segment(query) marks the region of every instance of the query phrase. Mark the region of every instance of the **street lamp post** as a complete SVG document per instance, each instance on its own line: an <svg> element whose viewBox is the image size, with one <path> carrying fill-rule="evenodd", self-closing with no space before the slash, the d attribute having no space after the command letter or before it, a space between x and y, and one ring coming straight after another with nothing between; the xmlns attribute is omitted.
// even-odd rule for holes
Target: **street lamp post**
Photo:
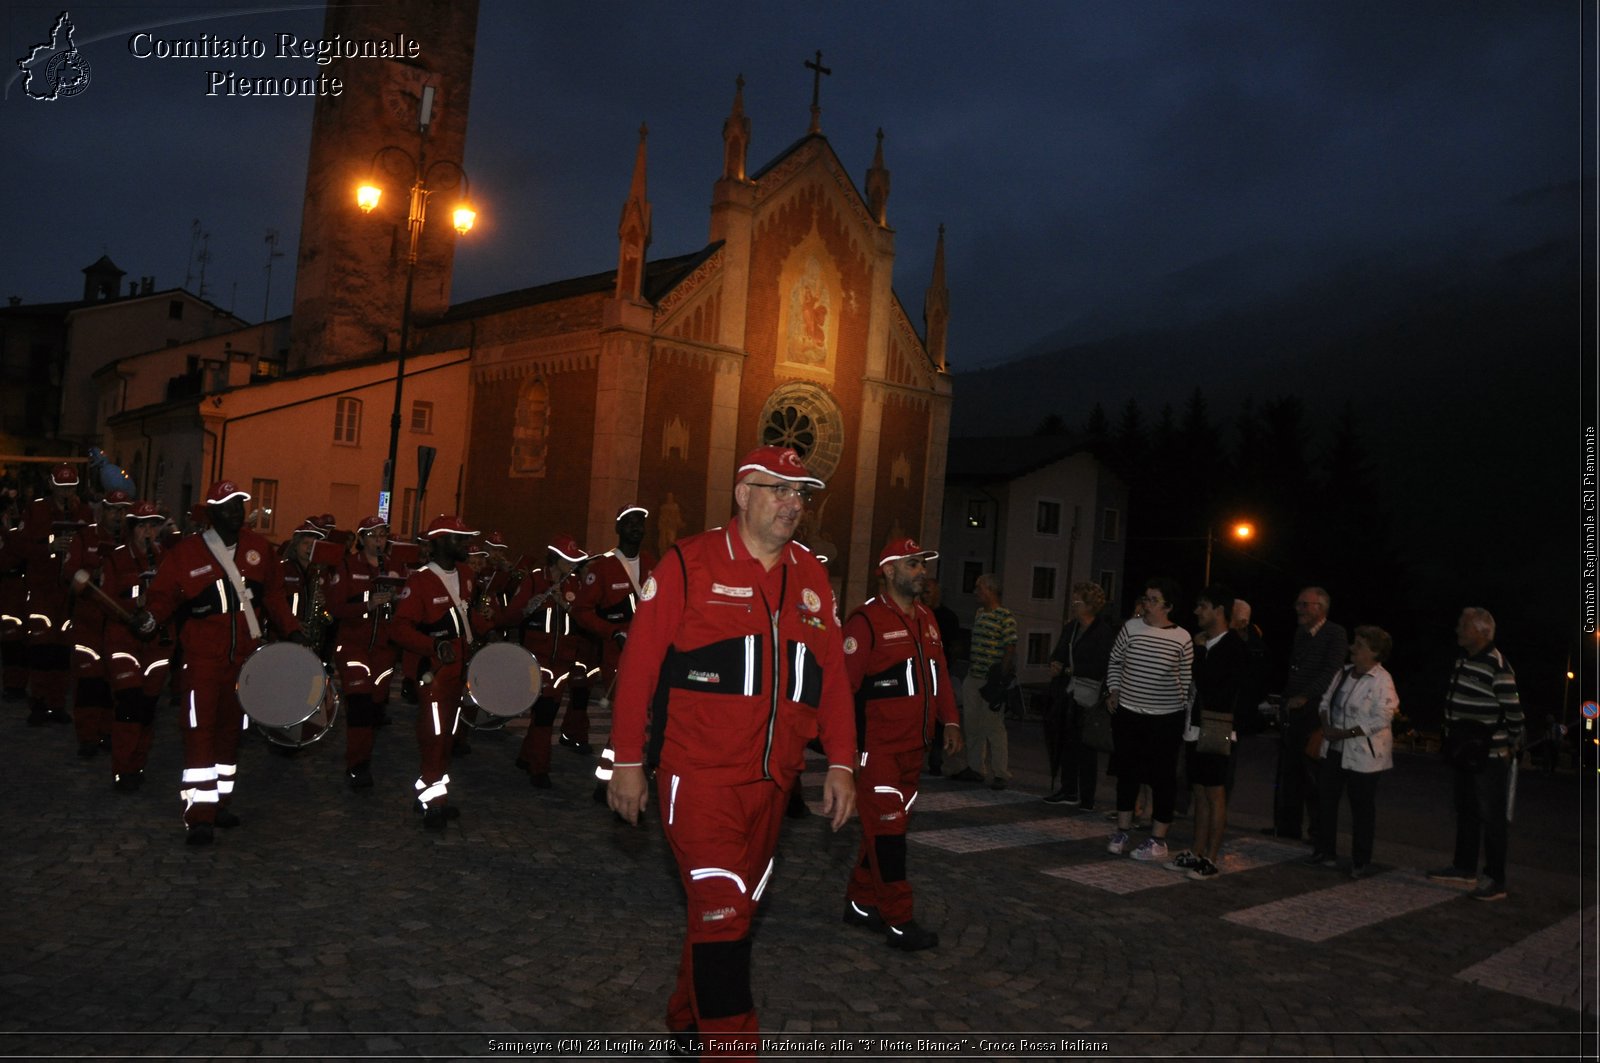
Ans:
<svg viewBox="0 0 1600 1063"><path fill-rule="evenodd" d="M425 87L422 96L418 152L416 156L398 146L386 145L374 153L370 169L375 174L381 159L389 173L403 176L409 167L411 182L408 218L409 242L389 443L379 503L380 516L387 521L392 501L396 475L405 369L408 347L415 276L420 238L425 223L428 199L435 192L462 186L463 200L453 213L452 220L457 232L463 235L472 228L476 214L467 204L470 185L466 171L457 161L442 159L429 162L426 156L426 138L430 121L433 87ZM357 190L357 203L364 213L370 214L380 201L382 190L372 177ZM429 187L437 172L448 178L448 182Z"/></svg>
<svg viewBox="0 0 1600 1063"><path fill-rule="evenodd" d="M1230 538L1239 543L1247 542L1254 538L1255 526L1247 521L1235 521L1229 527L1228 532ZM1206 545L1203 586L1210 586L1213 550L1215 536L1213 527L1208 522L1205 539Z"/></svg>

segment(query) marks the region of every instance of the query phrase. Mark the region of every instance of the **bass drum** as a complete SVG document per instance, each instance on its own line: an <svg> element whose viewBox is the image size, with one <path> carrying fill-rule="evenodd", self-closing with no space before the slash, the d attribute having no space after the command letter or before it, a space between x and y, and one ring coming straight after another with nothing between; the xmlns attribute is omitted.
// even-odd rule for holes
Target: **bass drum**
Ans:
<svg viewBox="0 0 1600 1063"><path fill-rule="evenodd" d="M340 698L317 655L307 647L292 642L278 642L261 646L246 660L240 671L237 688L240 703L255 729L273 745L298 750L313 744L333 729L340 707Z"/></svg>
<svg viewBox="0 0 1600 1063"><path fill-rule="evenodd" d="M468 665L466 686L461 707L461 720L475 730L496 730L504 727L508 721L527 713L538 698L542 684L542 674L536 657L522 646L498 641L482 647L475 652Z"/></svg>

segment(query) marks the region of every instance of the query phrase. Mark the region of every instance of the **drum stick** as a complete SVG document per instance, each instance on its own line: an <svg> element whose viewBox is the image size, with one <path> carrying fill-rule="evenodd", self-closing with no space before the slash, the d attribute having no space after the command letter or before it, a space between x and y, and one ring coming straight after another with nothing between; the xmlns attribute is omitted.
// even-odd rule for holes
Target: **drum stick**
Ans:
<svg viewBox="0 0 1600 1063"><path fill-rule="evenodd" d="M74 574L72 581L74 589L80 593L88 589L120 622L133 626L133 617L113 598L92 582L91 575L87 570L79 569Z"/></svg>

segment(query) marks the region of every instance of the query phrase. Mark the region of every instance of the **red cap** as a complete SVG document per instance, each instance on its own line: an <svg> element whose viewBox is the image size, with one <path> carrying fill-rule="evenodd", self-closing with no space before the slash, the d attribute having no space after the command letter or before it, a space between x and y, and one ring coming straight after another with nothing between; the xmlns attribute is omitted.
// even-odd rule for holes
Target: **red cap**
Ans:
<svg viewBox="0 0 1600 1063"><path fill-rule="evenodd" d="M332 530L336 528L336 519L332 514L324 513L319 516L316 520L317 525L326 530Z"/></svg>
<svg viewBox="0 0 1600 1063"><path fill-rule="evenodd" d="M770 445L757 448L745 456L736 473L736 483L743 482L750 473L762 472L786 481L807 484L820 488L825 487L825 483L809 473L796 452L788 447Z"/></svg>
<svg viewBox="0 0 1600 1063"><path fill-rule="evenodd" d="M153 502L141 500L132 504L126 519L130 521L153 520L165 520Z"/></svg>
<svg viewBox="0 0 1600 1063"><path fill-rule="evenodd" d="M102 500L102 505L117 506L129 506L133 503L133 499L123 490L115 489L106 494Z"/></svg>
<svg viewBox="0 0 1600 1063"><path fill-rule="evenodd" d="M51 480L52 485L60 487L75 486L79 485L79 477L75 467L67 463L62 463L57 465L52 469Z"/></svg>
<svg viewBox="0 0 1600 1063"><path fill-rule="evenodd" d="M883 549L877 562L879 566L901 559L920 558L927 560L935 559L939 556L938 552L922 548L912 539L908 537L890 541Z"/></svg>
<svg viewBox="0 0 1600 1063"><path fill-rule="evenodd" d="M388 523L379 516L374 515L363 518L359 523L357 530L360 533L369 533L379 528L385 528L389 527Z"/></svg>
<svg viewBox="0 0 1600 1063"><path fill-rule="evenodd" d="M314 536L319 539L325 538L326 534L323 528L314 523L309 517L291 533L295 536L306 535Z"/></svg>
<svg viewBox="0 0 1600 1063"><path fill-rule="evenodd" d="M221 504L236 498L246 501L250 501L252 496L247 492L241 489L233 482L229 480L222 480L213 484L208 493L205 502L209 505Z"/></svg>
<svg viewBox="0 0 1600 1063"><path fill-rule="evenodd" d="M440 514L431 521L425 534L430 539L446 534L473 536L479 533L475 530L469 529L460 516Z"/></svg>
<svg viewBox="0 0 1600 1063"><path fill-rule="evenodd" d="M498 529L485 534L483 538L483 543L488 547L503 549L507 549L507 544L502 533Z"/></svg>
<svg viewBox="0 0 1600 1063"><path fill-rule="evenodd" d="M649 510L644 507L637 504L626 504L617 513L615 520L619 521L628 514L636 512L646 517L649 517Z"/></svg>
<svg viewBox="0 0 1600 1063"><path fill-rule="evenodd" d="M571 535L560 534L552 537L548 548L556 553L564 559L573 562L580 562L587 559L588 555Z"/></svg>

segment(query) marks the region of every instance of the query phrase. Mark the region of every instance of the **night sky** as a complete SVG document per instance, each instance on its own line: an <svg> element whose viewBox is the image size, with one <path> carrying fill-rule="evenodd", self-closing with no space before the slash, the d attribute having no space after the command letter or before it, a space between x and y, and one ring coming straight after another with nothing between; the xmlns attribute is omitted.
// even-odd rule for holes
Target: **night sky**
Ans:
<svg viewBox="0 0 1600 1063"><path fill-rule="evenodd" d="M881 125L893 187L887 213L897 236L896 290L918 321L939 223L946 224L954 367L989 366L1164 277L1211 261L1296 252L1308 259L1394 246L1492 211L1511 195L1577 180L1582 166L1579 2L971 3L524 3L483 2L466 161L481 225L457 250L456 301L614 268L617 227L640 123L649 123L655 258L702 247L735 75L744 74L755 170L806 133L812 76L801 64L819 48L832 74L822 82L823 130L860 188ZM4 26L9 72L1 111L7 156L0 294L39 303L79 297L82 267L106 253L133 278L153 274L158 289L200 281L190 257L194 219L210 234L206 296L250 321L289 313L311 107L306 100L207 98L205 70L227 66L252 75L319 72L309 61L134 59L127 38L142 29L160 36L321 34L322 6L98 4L70 9L92 81L80 95L47 103L26 98L14 60L45 39L61 7L11 3ZM266 306L267 229L282 238Z"/></svg>

